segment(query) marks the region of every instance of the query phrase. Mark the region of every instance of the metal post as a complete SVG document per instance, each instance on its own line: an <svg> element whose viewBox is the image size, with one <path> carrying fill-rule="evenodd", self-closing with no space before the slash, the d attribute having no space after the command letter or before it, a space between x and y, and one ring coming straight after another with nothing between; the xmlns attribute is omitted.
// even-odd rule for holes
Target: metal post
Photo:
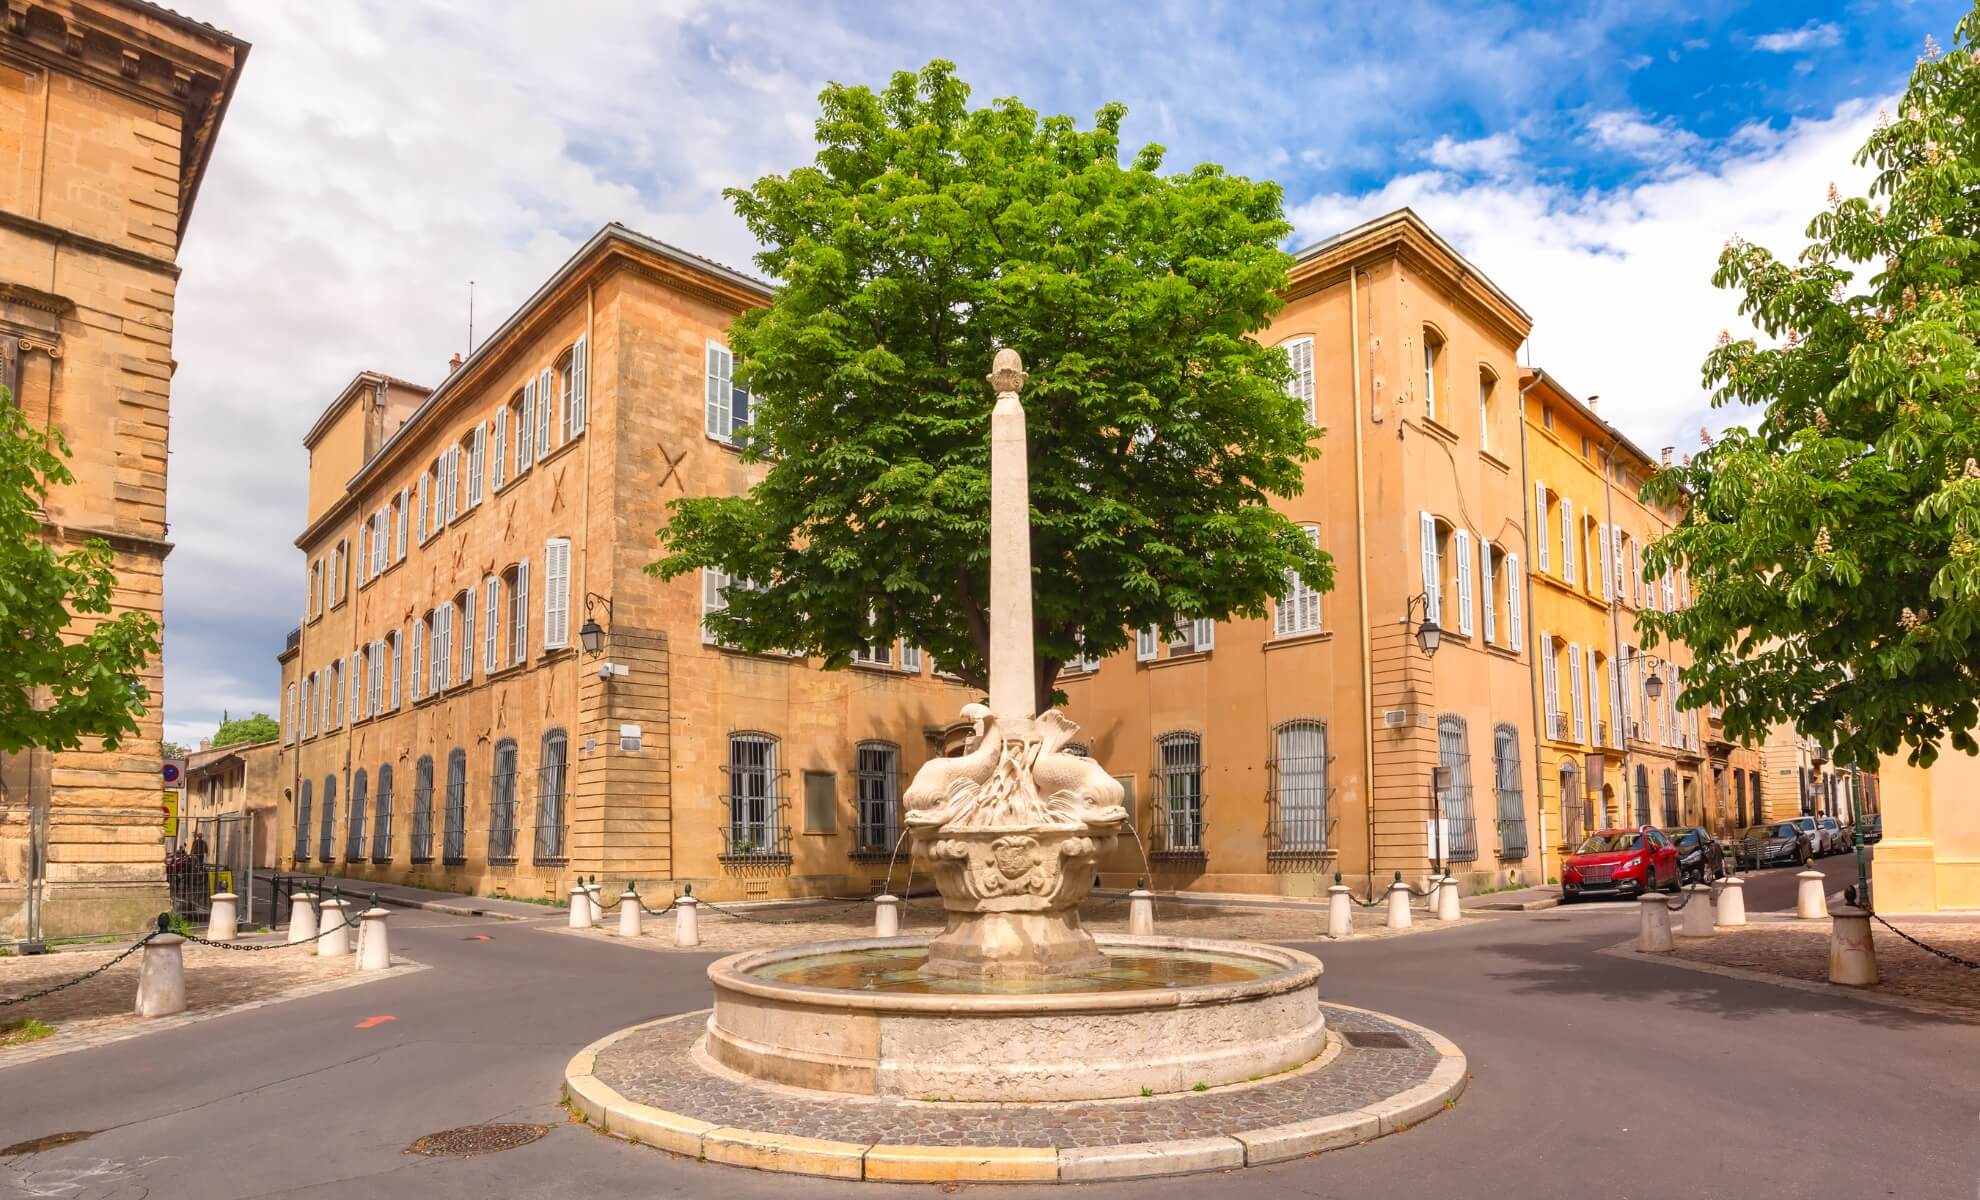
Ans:
<svg viewBox="0 0 1980 1200"><path fill-rule="evenodd" d="M1854 830L1854 850L1857 872L1856 905L1861 908L1874 911L1868 882L1860 785L1860 769L1852 765L1849 784L1849 794Z"/></svg>

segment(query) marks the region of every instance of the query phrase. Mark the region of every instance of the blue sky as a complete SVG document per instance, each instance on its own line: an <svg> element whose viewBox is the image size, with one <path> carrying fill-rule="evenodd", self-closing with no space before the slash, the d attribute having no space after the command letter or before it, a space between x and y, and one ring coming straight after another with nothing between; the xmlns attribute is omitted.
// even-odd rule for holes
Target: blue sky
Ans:
<svg viewBox="0 0 1980 1200"><path fill-rule="evenodd" d="M1741 328L1733 301L1708 284L1719 245L1734 233L1790 251L1832 182L1859 192L1867 181L1848 161L1932 34L1945 44L1965 6L1941 0L1846 3L1383 3L789 4L757 0L568 0L551 15L539 5L418 4L407 0L179 0L176 6L254 43L185 243L176 330L166 648L168 737L193 741L229 711L276 708L276 654L302 603L303 431L358 368L435 382L462 344L468 279L475 279L479 320L489 329L602 223L612 220L743 266L754 247L719 192L809 159L816 93L827 80L876 83L937 56L955 61L980 102L1005 95L1084 119L1110 99L1129 105L1128 141L1164 144L1176 170L1204 160L1280 182L1301 244L1407 203L1535 316L1527 360L1545 365L1644 446L1696 446L1698 429L1739 418L1707 408L1697 366L1721 327Z"/></svg>

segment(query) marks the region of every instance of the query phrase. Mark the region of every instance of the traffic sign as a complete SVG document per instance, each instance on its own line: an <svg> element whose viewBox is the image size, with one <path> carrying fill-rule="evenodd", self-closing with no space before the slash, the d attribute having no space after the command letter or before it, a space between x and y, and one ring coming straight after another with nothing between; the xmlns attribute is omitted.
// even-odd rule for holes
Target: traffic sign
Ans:
<svg viewBox="0 0 1980 1200"><path fill-rule="evenodd" d="M175 785L179 783L182 773L179 764L175 762L165 762L162 768L162 776L165 783L169 785Z"/></svg>

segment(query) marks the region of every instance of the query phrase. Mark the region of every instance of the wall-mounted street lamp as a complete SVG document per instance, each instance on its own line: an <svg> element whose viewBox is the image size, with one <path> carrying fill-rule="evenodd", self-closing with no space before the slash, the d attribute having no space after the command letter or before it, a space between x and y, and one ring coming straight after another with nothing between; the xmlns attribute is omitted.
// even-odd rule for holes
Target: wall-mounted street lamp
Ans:
<svg viewBox="0 0 1980 1200"><path fill-rule="evenodd" d="M1442 630L1429 613L1429 601L1426 591L1410 598L1406 603L1406 611L1403 622L1407 627L1414 622L1419 605L1423 613L1423 620L1415 626L1413 633L1420 649L1426 657L1433 657L1440 645Z"/></svg>
<svg viewBox="0 0 1980 1200"><path fill-rule="evenodd" d="M579 631L579 637L582 648L587 655L595 655L602 649L605 630L593 616L594 605L602 605L608 618L612 615L612 603L610 599L588 592L585 597L585 610L586 618Z"/></svg>
<svg viewBox="0 0 1980 1200"><path fill-rule="evenodd" d="M1660 698L1665 684L1656 672L1662 664L1657 656L1635 652L1626 657L1623 665L1627 667L1636 662L1641 661L1645 663L1649 673L1644 682L1644 690L1649 700L1654 702Z"/></svg>

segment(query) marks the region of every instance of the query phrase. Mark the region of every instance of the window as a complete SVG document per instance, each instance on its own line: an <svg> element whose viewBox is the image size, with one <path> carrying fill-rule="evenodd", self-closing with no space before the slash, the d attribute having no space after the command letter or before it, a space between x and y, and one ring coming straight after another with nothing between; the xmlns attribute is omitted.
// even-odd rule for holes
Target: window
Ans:
<svg viewBox="0 0 1980 1200"><path fill-rule="evenodd" d="M501 595L502 585L499 577L489 576L485 581L485 604L483 642L483 668L485 673L492 674L502 666L499 656L499 634L502 623Z"/></svg>
<svg viewBox="0 0 1980 1200"><path fill-rule="evenodd" d="M325 776L322 790L318 834L318 860L327 863L333 860L334 839L337 793L337 778L335 774Z"/></svg>
<svg viewBox="0 0 1980 1200"><path fill-rule="evenodd" d="M509 619L510 656L513 663L520 663L527 660L527 618L529 599L529 562L523 561L513 567L508 576L510 600L509 607Z"/></svg>
<svg viewBox="0 0 1980 1200"><path fill-rule="evenodd" d="M1478 386L1480 449L1490 453L1492 447L1493 409L1493 400L1497 382L1496 377L1490 370L1481 367Z"/></svg>
<svg viewBox="0 0 1980 1200"><path fill-rule="evenodd" d="M393 562L403 561L406 553L408 529L408 510L411 499L411 488L407 486L402 488L397 501L393 535Z"/></svg>
<svg viewBox="0 0 1980 1200"><path fill-rule="evenodd" d="M1158 643L1157 630L1153 626L1136 630L1136 661L1141 662L1153 661L1157 657Z"/></svg>
<svg viewBox="0 0 1980 1200"><path fill-rule="evenodd" d="M1676 772L1669 768L1663 770L1663 823L1668 826L1676 826L1681 818L1678 796L1678 782Z"/></svg>
<svg viewBox="0 0 1980 1200"><path fill-rule="evenodd" d="M487 429L484 423L478 422L464 443L467 462L467 508L477 507L482 500L485 483L485 468L487 445Z"/></svg>
<svg viewBox="0 0 1980 1200"><path fill-rule="evenodd" d="M1497 644L1500 626L1497 612L1500 599L1496 582L1503 574L1503 551L1495 545L1481 542L1480 551L1480 587L1483 641L1488 645Z"/></svg>
<svg viewBox="0 0 1980 1200"><path fill-rule="evenodd" d="M544 734L541 742L536 784L537 807L534 846L534 861L539 864L562 862L566 856L566 790L568 739L561 729L553 729Z"/></svg>
<svg viewBox="0 0 1980 1200"><path fill-rule="evenodd" d="M1281 724L1274 733L1274 758L1270 765L1272 784L1272 828L1271 849L1283 853L1322 853L1327 847L1328 783L1327 734L1325 725L1317 721L1297 720Z"/></svg>
<svg viewBox="0 0 1980 1200"><path fill-rule="evenodd" d="M422 683L425 678L422 668L424 643L427 622L424 615L414 620L410 628L410 653L407 691L409 699L417 700L422 692Z"/></svg>
<svg viewBox="0 0 1980 1200"><path fill-rule="evenodd" d="M1177 732L1162 735L1156 742L1156 783L1161 811L1157 832L1159 848L1170 853L1200 853L1202 845L1203 803L1201 737L1194 733Z"/></svg>
<svg viewBox="0 0 1980 1200"><path fill-rule="evenodd" d="M1168 639L1169 650L1171 657L1183 654L1206 652L1214 648L1215 620L1206 618L1189 619L1177 614Z"/></svg>
<svg viewBox="0 0 1980 1200"><path fill-rule="evenodd" d="M1559 793L1565 844L1578 845L1591 829L1596 827L1592 800L1584 794L1579 767L1572 758L1562 758L1559 770Z"/></svg>
<svg viewBox="0 0 1980 1200"><path fill-rule="evenodd" d="M297 739L301 716L298 704L298 685L292 682L286 686L286 712L283 726L285 743L292 743Z"/></svg>
<svg viewBox="0 0 1980 1200"><path fill-rule="evenodd" d="M449 632L451 621L451 604L438 606L430 611L427 622L430 628L431 640L429 650L428 691L436 695L451 683L451 663Z"/></svg>
<svg viewBox="0 0 1980 1200"><path fill-rule="evenodd" d="M434 761L429 755L420 757L416 764L414 801L409 852L411 861L415 863L430 862L432 855L432 814L434 775Z"/></svg>
<svg viewBox="0 0 1980 1200"><path fill-rule="evenodd" d="M306 738L312 736L314 731L314 714L312 706L313 690L315 676L313 672L302 680L300 693L299 714L301 723L300 736Z"/></svg>
<svg viewBox="0 0 1980 1200"><path fill-rule="evenodd" d="M1452 534L1451 544L1455 570L1455 588L1459 634L1469 638L1475 630L1475 607L1473 577L1474 558L1470 530L1459 528Z"/></svg>
<svg viewBox="0 0 1980 1200"><path fill-rule="evenodd" d="M423 471L416 480L413 501L413 525L412 538L415 543L425 542L427 530L428 496L430 489L430 472Z"/></svg>
<svg viewBox="0 0 1980 1200"><path fill-rule="evenodd" d="M1647 768L1639 763L1636 769L1635 785L1636 789L1636 825L1641 826L1650 824L1650 808L1649 785Z"/></svg>
<svg viewBox="0 0 1980 1200"><path fill-rule="evenodd" d="M556 427L555 414L556 402L555 398L553 372L551 368L545 367L540 370L537 382L537 404L536 453L539 460L547 456L552 448L552 433Z"/></svg>
<svg viewBox="0 0 1980 1200"><path fill-rule="evenodd" d="M898 749L890 743L861 742L856 748L856 849L870 853L890 853L898 839Z"/></svg>
<svg viewBox="0 0 1980 1200"><path fill-rule="evenodd" d="M1549 494L1544 482L1535 482L1534 523L1536 530L1531 544L1536 553L1536 569L1543 574L1551 571L1549 503Z"/></svg>
<svg viewBox="0 0 1980 1200"><path fill-rule="evenodd" d="M740 580L729 574L718 569L704 568L702 572L702 636L705 644L732 645L721 640L708 624L708 617L712 614L725 610L728 605L728 593L732 590L757 590L757 585L748 580Z"/></svg>
<svg viewBox="0 0 1980 1200"><path fill-rule="evenodd" d="M402 670L402 635L399 630L389 632L386 639L390 646L389 659L389 685L387 697L389 708L396 710L399 706L399 702Z"/></svg>
<svg viewBox="0 0 1980 1200"><path fill-rule="evenodd" d="M355 773L349 797L349 809L346 825L345 860L349 862L359 861L364 857L367 808L369 800L366 771L360 767Z"/></svg>
<svg viewBox="0 0 1980 1200"><path fill-rule="evenodd" d="M1444 344L1443 339L1432 329L1426 326L1423 330L1423 371L1424 415L1430 420L1446 423L1447 414L1440 408L1438 377L1441 373Z"/></svg>
<svg viewBox="0 0 1980 1200"><path fill-rule="evenodd" d="M543 644L545 649L560 648L569 643L569 607L570 541L564 537L548 540L545 547L546 559L544 590L544 621Z"/></svg>
<svg viewBox="0 0 1980 1200"><path fill-rule="evenodd" d="M379 766L377 773L377 792L374 806L371 857L372 862L378 864L389 862L392 831L393 772L390 764Z"/></svg>
<svg viewBox="0 0 1980 1200"><path fill-rule="evenodd" d="M308 858L312 800L312 782L306 779L301 781L300 792L295 815L295 835L293 851L293 857L296 863L300 864Z"/></svg>
<svg viewBox="0 0 1980 1200"><path fill-rule="evenodd" d="M1579 744L1586 739L1586 710L1584 704L1584 681L1582 648L1578 643L1570 642L1567 647L1569 673L1570 705L1572 716L1572 739Z"/></svg>
<svg viewBox="0 0 1980 1200"><path fill-rule="evenodd" d="M536 385L532 378L515 396L510 405L510 419L513 425L515 453L514 474L519 476L527 470L533 461L534 443L534 416L536 397Z"/></svg>
<svg viewBox="0 0 1980 1200"><path fill-rule="evenodd" d="M727 347L711 340L706 343L706 431L708 436L734 444L740 443L751 420L751 396L746 390L736 386L733 381L733 355Z"/></svg>
<svg viewBox="0 0 1980 1200"><path fill-rule="evenodd" d="M516 857L517 799L518 756L516 743L511 739L504 739L495 746L491 770L488 860L491 864L514 862Z"/></svg>
<svg viewBox="0 0 1980 1200"><path fill-rule="evenodd" d="M491 493L500 491L508 477L507 447L508 443L509 410L506 405L498 407L490 423L492 427L492 441L489 449L490 489Z"/></svg>
<svg viewBox="0 0 1980 1200"><path fill-rule="evenodd" d="M1551 406L1542 405L1542 423L1544 428L1551 430L1554 426L1554 416Z"/></svg>
<svg viewBox="0 0 1980 1200"><path fill-rule="evenodd" d="M1521 573L1519 555L1507 554L1505 560L1504 584L1507 616L1507 646L1517 651L1523 647L1522 614L1522 595L1523 577Z"/></svg>
<svg viewBox="0 0 1980 1200"><path fill-rule="evenodd" d="M1319 632L1322 627L1320 592L1305 581L1295 569L1285 571L1285 592L1278 601L1275 610L1275 637L1288 637ZM1318 525L1307 524L1300 527L1317 548L1319 537Z"/></svg>
<svg viewBox="0 0 1980 1200"><path fill-rule="evenodd" d="M464 750L457 748L450 752L448 760L443 838L443 865L465 864L466 755Z"/></svg>
<svg viewBox="0 0 1980 1200"><path fill-rule="evenodd" d="M1522 859L1529 852L1523 803L1523 788L1520 768L1518 731L1510 725L1500 724L1494 729L1494 789L1496 798L1501 858Z"/></svg>
<svg viewBox="0 0 1980 1200"><path fill-rule="evenodd" d="M1589 740L1592 745L1600 747L1605 741L1613 728L1613 716L1600 708L1599 699L1603 695L1600 685L1600 665L1605 659L1590 645L1583 649L1585 661L1585 680L1589 721Z"/></svg>
<svg viewBox="0 0 1980 1200"><path fill-rule="evenodd" d="M1562 552L1561 575L1564 581L1570 585L1577 583L1576 546L1578 539L1578 529L1574 521L1572 501L1563 497L1559 502Z"/></svg>
<svg viewBox="0 0 1980 1200"><path fill-rule="evenodd" d="M1446 862L1468 862L1477 859L1476 833L1472 807L1467 728L1463 717L1448 713L1439 717L1439 766L1446 769L1447 785L1439 794L1439 807L1442 815L1443 857Z"/></svg>
<svg viewBox="0 0 1980 1200"><path fill-rule="evenodd" d="M1440 627L1444 625L1442 618L1442 548L1440 541L1438 519L1428 512L1420 512L1421 585L1426 599L1426 620Z"/></svg>
<svg viewBox="0 0 1980 1200"><path fill-rule="evenodd" d="M725 852L730 855L777 855L780 848L777 741L766 734L746 733L729 736L728 811Z"/></svg>
<svg viewBox="0 0 1980 1200"><path fill-rule="evenodd" d="M1292 375L1286 386L1287 394L1302 402L1305 419L1309 425L1317 424L1317 412L1315 388L1313 342L1311 337L1297 337L1282 344Z"/></svg>
<svg viewBox="0 0 1980 1200"><path fill-rule="evenodd" d="M588 420L588 351L586 335L579 335L566 361L565 376L564 418L565 437L567 441L583 433Z"/></svg>
<svg viewBox="0 0 1980 1200"><path fill-rule="evenodd" d="M1543 716L1545 737L1556 740L1562 739L1563 731L1559 692L1558 661L1559 647L1546 629L1542 629L1539 634L1539 649L1542 656L1543 691Z"/></svg>
<svg viewBox="0 0 1980 1200"><path fill-rule="evenodd" d="M462 622L459 651L460 683L471 684L473 680L474 664L478 647L475 634L475 624L477 613L477 596L474 588L470 587L456 597Z"/></svg>
<svg viewBox="0 0 1980 1200"><path fill-rule="evenodd" d="M901 646L900 668L902 672L912 674L919 674L922 664L922 651L920 647L903 642ZM1079 669L1076 662L1073 669Z"/></svg>

